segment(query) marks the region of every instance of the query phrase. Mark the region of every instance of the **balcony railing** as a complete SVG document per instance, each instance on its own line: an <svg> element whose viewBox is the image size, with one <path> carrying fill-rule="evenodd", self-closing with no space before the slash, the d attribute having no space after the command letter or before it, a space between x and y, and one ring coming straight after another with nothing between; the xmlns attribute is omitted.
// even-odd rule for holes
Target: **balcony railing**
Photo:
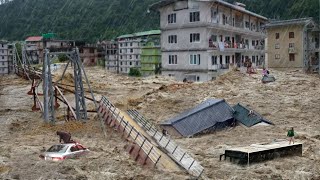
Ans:
<svg viewBox="0 0 320 180"><path fill-rule="evenodd" d="M288 53L291 54L295 54L296 53L296 49L293 47L289 48L288 49Z"/></svg>

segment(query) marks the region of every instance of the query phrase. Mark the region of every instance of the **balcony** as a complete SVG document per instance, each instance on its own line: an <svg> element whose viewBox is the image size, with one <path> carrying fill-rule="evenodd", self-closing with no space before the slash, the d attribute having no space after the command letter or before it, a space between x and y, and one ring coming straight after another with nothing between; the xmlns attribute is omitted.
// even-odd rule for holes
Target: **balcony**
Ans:
<svg viewBox="0 0 320 180"><path fill-rule="evenodd" d="M220 50L223 48L226 49L249 49L249 46L247 44L241 43L235 43L227 42L223 42L217 43L219 42L212 42L210 39L209 41L209 48Z"/></svg>

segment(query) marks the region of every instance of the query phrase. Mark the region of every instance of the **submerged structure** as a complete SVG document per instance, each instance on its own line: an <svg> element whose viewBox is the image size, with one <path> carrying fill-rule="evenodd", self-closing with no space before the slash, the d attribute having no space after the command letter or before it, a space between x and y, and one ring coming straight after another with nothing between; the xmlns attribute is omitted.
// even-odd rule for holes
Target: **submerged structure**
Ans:
<svg viewBox="0 0 320 180"><path fill-rule="evenodd" d="M167 131L171 135L181 137L187 137L210 132L224 128L233 125L234 121L233 115L234 111L227 102L223 99L209 99L192 109L186 111L175 117L160 124L161 127Z"/></svg>

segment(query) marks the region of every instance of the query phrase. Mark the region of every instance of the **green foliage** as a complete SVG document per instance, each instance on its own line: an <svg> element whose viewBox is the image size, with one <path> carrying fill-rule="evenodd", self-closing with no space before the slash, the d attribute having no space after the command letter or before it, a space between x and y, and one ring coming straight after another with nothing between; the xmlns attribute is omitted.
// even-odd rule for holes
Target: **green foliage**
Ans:
<svg viewBox="0 0 320 180"><path fill-rule="evenodd" d="M64 62L68 60L68 58L65 54L61 54L59 55L58 56L59 62Z"/></svg>
<svg viewBox="0 0 320 180"><path fill-rule="evenodd" d="M39 35L50 32L56 33L57 37L67 39L82 40L92 42L104 39L111 39L123 34L136 32L159 28L159 14L156 12L147 13L148 6L161 0L66 0L14 0L0 6L0 39L15 40L22 40L31 35ZM225 0L231 3L235 1L241 2L247 5L247 9L272 19L282 19L306 17L313 17L319 22L319 0Z"/></svg>
<svg viewBox="0 0 320 180"><path fill-rule="evenodd" d="M0 38L11 40L21 40L31 35L39 35L50 32L56 33L57 37L67 39L82 40L92 42L104 39L111 39L123 34L159 28L159 14L155 12L147 13L148 6L159 0L88 0L14 0L0 6Z"/></svg>
<svg viewBox="0 0 320 180"><path fill-rule="evenodd" d="M16 43L15 47L16 45L16 50L18 53L19 59L22 60L22 45L20 43ZM18 63L17 61L18 65L20 65L21 61L20 63L17 59Z"/></svg>
<svg viewBox="0 0 320 180"><path fill-rule="evenodd" d="M140 77L141 75L141 73L138 68L130 68L129 75L130 76Z"/></svg>

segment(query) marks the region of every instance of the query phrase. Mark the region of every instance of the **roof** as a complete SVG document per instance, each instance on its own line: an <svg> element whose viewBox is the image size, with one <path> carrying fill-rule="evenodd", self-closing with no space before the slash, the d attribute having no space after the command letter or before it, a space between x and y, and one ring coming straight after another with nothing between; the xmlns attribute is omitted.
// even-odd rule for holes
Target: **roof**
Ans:
<svg viewBox="0 0 320 180"><path fill-rule="evenodd" d="M269 19L265 17L247 10L242 7L226 2L222 0L196 0L194 1L205 2L215 2L225 6L236 10L244 13L249 14L256 17L266 20L268 20ZM154 10L156 10L160 8L171 4L175 2L182 1L184 0L163 0L149 6L149 9Z"/></svg>
<svg viewBox="0 0 320 180"><path fill-rule="evenodd" d="M266 25L267 28L272 27L286 26L291 25L305 25L311 23L313 23L313 19L311 18L299 18L301 19L297 19L283 20L272 20L267 24Z"/></svg>
<svg viewBox="0 0 320 180"><path fill-rule="evenodd" d="M159 35L161 34L161 30L151 30L149 31L139 32L131 34L122 35L116 38L120 39L123 38L137 37L144 36L155 35Z"/></svg>
<svg viewBox="0 0 320 180"><path fill-rule="evenodd" d="M233 110L225 100L221 99L209 99L192 109L186 111L175 117L160 124L165 125L173 126L182 136L188 136L196 134L202 131L212 127L217 123L222 122L233 119Z"/></svg>
<svg viewBox="0 0 320 180"><path fill-rule="evenodd" d="M42 41L42 36L31 36L29 37L24 41Z"/></svg>
<svg viewBox="0 0 320 180"><path fill-rule="evenodd" d="M257 124L262 122L273 125L273 123L265 119L258 113L254 111L253 110L253 115L249 115L250 109L244 106L239 103L237 105L233 106L234 111L235 109L234 118L242 124L248 127L251 127Z"/></svg>

